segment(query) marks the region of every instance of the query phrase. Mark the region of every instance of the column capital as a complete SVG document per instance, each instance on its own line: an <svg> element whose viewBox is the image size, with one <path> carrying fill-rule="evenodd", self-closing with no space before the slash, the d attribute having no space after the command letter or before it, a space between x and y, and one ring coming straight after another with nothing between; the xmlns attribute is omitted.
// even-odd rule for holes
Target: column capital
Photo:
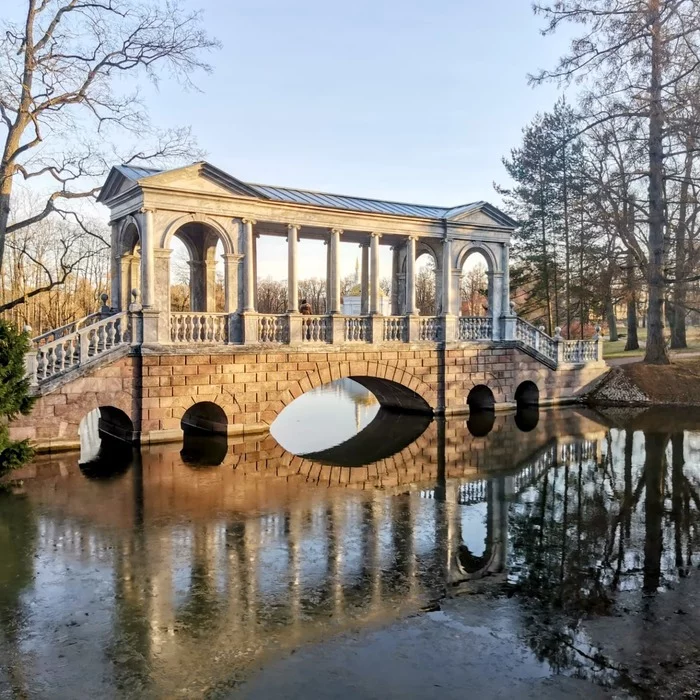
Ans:
<svg viewBox="0 0 700 700"><path fill-rule="evenodd" d="M340 235L344 232L342 228L336 227L332 227L334 228L329 229L331 234L335 234Z"/></svg>
<svg viewBox="0 0 700 700"><path fill-rule="evenodd" d="M225 253L221 255L225 262L226 261L231 262L238 262L245 257L241 254L229 253Z"/></svg>
<svg viewBox="0 0 700 700"><path fill-rule="evenodd" d="M151 206L144 206L139 209L139 212L143 214L149 214L147 213L153 214L156 212L156 208Z"/></svg>
<svg viewBox="0 0 700 700"><path fill-rule="evenodd" d="M241 219L244 224L249 224L254 225L258 222L257 221L251 218L245 217Z"/></svg>
<svg viewBox="0 0 700 700"><path fill-rule="evenodd" d="M367 242L362 242L358 244L358 247L361 249L365 248L369 248L370 244L368 240Z"/></svg>
<svg viewBox="0 0 700 700"><path fill-rule="evenodd" d="M166 258L170 258L173 251L169 248L154 248L154 255L157 257Z"/></svg>
<svg viewBox="0 0 700 700"><path fill-rule="evenodd" d="M291 231L291 230L295 230L298 232L302 227L300 224L290 223L288 224L287 225L287 229Z"/></svg>
<svg viewBox="0 0 700 700"><path fill-rule="evenodd" d="M406 236L407 241L418 241L420 237L416 234L408 234L410 235Z"/></svg>
<svg viewBox="0 0 700 700"><path fill-rule="evenodd" d="M380 232L374 231L370 233L370 236L373 238L377 238L377 239L381 238L383 234Z"/></svg>

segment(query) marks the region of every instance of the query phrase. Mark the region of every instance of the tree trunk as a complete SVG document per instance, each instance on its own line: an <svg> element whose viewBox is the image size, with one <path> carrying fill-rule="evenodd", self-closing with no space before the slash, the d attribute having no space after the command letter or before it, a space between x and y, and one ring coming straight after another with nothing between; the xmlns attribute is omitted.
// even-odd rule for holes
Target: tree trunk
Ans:
<svg viewBox="0 0 700 700"><path fill-rule="evenodd" d="M648 148L649 152L649 226L648 239L649 257L647 275L648 282L647 341L644 362L654 364L670 364L663 333L664 271L664 230L665 226L663 184L664 157L663 152L663 131L664 117L662 109L661 97L662 53L660 10L660 0L650 0L649 5L651 21L651 70L650 93L649 130Z"/></svg>
<svg viewBox="0 0 700 700"><path fill-rule="evenodd" d="M638 334L637 307L637 294L635 272L635 260L632 251L628 249L626 260L627 274L626 278L627 296L627 335L624 351L630 351L639 349ZM627 232L630 237L634 235L635 219L635 202L633 198L628 198L626 202L627 210L626 220Z"/></svg>
<svg viewBox="0 0 700 700"><path fill-rule="evenodd" d="M694 156L695 140L689 137L686 144L687 153L685 162L684 177L680 190L680 201L675 243L675 281L672 294L672 321L670 347L674 349L687 348L686 325L686 307L687 285L685 281L686 273L686 260L687 256L686 243L688 208L688 198L691 181Z"/></svg>
<svg viewBox="0 0 700 700"><path fill-rule="evenodd" d="M608 294L605 305L606 320L609 328L609 337L610 341L616 341L619 339L617 329L617 319L616 319L614 306L612 302L612 298L611 294Z"/></svg>

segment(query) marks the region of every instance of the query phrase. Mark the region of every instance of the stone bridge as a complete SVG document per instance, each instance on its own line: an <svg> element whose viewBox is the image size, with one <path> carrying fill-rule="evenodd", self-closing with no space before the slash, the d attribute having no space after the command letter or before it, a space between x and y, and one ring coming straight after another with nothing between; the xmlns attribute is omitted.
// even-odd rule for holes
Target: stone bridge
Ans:
<svg viewBox="0 0 700 700"><path fill-rule="evenodd" d="M112 213L111 296L103 295L103 309L87 318L37 335L26 363L38 401L32 415L13 422L12 435L30 438L40 447L54 450L78 447L82 421L91 414L102 432L135 443L181 440L183 425L232 434L266 430L285 406L310 389L350 376L373 392L385 408L442 415L536 403L569 401L606 371L600 336L587 340L565 340L557 329L552 337L515 314L509 298L509 242L515 222L485 201L451 208L403 204L244 183L204 162L166 172L119 166L109 176L99 197ZM286 236L288 256L287 313L259 313L257 240L261 236ZM301 308L298 289L298 244L303 238L327 243L325 308ZM462 267L473 252L482 255L488 268L488 305L482 316L463 316L460 298ZM348 243L360 246L362 263L359 278L359 315L352 315L340 295L340 245ZM174 311L170 289L170 245L178 238L190 255L189 311ZM432 256L436 275L436 307L429 316L416 306L415 261L423 252ZM390 309L381 303L379 261L381 245L393 248ZM217 284L217 269L223 273L223 285Z"/></svg>

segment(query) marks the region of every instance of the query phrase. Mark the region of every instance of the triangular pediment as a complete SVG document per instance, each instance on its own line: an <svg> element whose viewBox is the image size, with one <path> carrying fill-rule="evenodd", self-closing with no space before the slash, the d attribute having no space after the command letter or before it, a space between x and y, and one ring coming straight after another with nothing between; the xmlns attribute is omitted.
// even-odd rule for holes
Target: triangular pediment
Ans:
<svg viewBox="0 0 700 700"><path fill-rule="evenodd" d="M186 190L190 192L200 192L209 194L233 195L261 199L268 199L263 194L254 188L206 162L200 162L185 167L158 173L139 180L139 184L143 186L155 186Z"/></svg>
<svg viewBox="0 0 700 700"><path fill-rule="evenodd" d="M471 223L476 225L504 227L509 228L516 228L518 223L496 207L488 203L482 201L453 208L446 213L445 219L449 221L460 223Z"/></svg>
<svg viewBox="0 0 700 700"><path fill-rule="evenodd" d="M153 186L185 191L261 199L269 199L266 195L255 188L235 178L206 162L199 162L186 166L164 171L126 166L117 166L112 169L100 193L98 201L108 203L123 193L138 186Z"/></svg>

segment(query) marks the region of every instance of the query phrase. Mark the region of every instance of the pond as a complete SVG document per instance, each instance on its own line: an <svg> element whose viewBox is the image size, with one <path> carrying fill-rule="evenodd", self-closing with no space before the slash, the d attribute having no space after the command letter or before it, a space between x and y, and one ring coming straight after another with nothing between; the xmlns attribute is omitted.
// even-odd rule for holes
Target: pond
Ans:
<svg viewBox="0 0 700 700"><path fill-rule="evenodd" d="M346 380L303 397L284 411L268 435L241 437L188 435L184 445L160 445L135 451L104 443L95 458L82 465L76 453L38 458L21 472L22 484L0 499L0 698L119 698L228 697L275 660L349 630L376 629L424 610L435 610L447 594L479 591L514 601L519 610L512 632L542 674L582 677L606 687L629 687L624 669L610 662L592 636L581 633L580 620L617 614L622 597L662 596L698 568L700 491L700 416L684 411L559 409L435 420L386 412L363 387Z"/></svg>

